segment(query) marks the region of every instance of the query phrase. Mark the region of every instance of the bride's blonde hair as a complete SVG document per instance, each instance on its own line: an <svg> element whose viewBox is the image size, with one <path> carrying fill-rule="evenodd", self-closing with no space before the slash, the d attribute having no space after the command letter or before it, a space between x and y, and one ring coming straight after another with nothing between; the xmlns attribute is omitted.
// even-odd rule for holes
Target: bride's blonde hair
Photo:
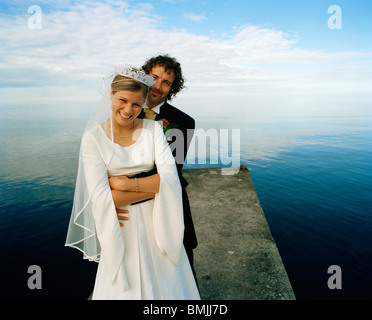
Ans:
<svg viewBox="0 0 372 320"><path fill-rule="evenodd" d="M144 98L146 99L149 91L149 87L145 84L132 78L118 74L119 75L116 75L112 82L111 86L112 94L114 94L119 91L140 91L142 90ZM133 68L131 69L134 71L138 71L137 69Z"/></svg>

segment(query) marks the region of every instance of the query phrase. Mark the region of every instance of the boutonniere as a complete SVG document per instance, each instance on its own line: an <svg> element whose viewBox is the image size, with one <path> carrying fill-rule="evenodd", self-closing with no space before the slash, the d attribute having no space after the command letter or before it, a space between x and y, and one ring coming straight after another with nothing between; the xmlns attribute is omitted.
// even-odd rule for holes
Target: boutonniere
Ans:
<svg viewBox="0 0 372 320"><path fill-rule="evenodd" d="M162 127L163 129L164 134L169 130L173 128L179 128L179 126L177 124L169 122L166 118L162 119L158 121Z"/></svg>

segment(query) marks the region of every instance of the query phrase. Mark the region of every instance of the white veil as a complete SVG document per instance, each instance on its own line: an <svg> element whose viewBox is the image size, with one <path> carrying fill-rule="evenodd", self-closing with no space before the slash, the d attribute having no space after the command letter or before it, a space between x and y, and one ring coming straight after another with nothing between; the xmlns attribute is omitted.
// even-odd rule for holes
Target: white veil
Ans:
<svg viewBox="0 0 372 320"><path fill-rule="evenodd" d="M83 258L92 261L99 262L100 259L101 249L96 232L96 228L93 214L91 196L101 177L107 174L107 168L101 170L103 171L96 175L98 178L92 181L91 177L88 181L84 171L84 164L82 154L82 147L80 147L79 162L74 197L73 206L65 245L76 248L84 253ZM82 143L83 145L84 138L87 133L101 124L104 130L112 143L107 147L111 150L109 158L105 159L106 166L110 163L114 150L112 117L110 91L111 93L111 84L113 80L118 74L135 79L149 86L154 84L153 78L147 75L142 71L138 71L129 67L119 67L113 72L103 78L103 87L98 105L96 110L86 125L83 136Z"/></svg>

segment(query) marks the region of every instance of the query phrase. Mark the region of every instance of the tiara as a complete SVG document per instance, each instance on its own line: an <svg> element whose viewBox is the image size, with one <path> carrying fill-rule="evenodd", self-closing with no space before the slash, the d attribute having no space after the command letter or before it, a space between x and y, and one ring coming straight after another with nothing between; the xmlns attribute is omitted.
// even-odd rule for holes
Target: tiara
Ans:
<svg viewBox="0 0 372 320"><path fill-rule="evenodd" d="M149 87L153 86L155 83L154 79L143 71L141 70L136 70L130 67L116 67L115 70L114 74L118 74L124 76L129 77L138 81L148 86Z"/></svg>

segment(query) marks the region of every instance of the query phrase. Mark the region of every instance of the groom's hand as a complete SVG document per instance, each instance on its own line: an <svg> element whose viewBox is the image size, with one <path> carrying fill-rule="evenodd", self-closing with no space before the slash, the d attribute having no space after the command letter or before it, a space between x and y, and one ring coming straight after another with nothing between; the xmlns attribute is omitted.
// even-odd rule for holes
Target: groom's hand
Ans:
<svg viewBox="0 0 372 320"><path fill-rule="evenodd" d="M121 215L124 214L129 214L129 210L123 209L116 209L117 215L119 222L120 226L123 227L124 227L124 226L123 222L129 220L129 217Z"/></svg>

